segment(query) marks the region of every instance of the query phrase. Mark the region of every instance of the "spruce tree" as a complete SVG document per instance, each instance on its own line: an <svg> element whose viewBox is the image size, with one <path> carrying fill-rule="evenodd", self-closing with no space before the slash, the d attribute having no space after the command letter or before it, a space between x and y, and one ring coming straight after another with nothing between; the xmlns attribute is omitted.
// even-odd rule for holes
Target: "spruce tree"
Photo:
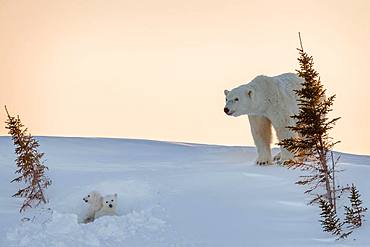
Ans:
<svg viewBox="0 0 370 247"><path fill-rule="evenodd" d="M336 95L326 98L325 93L326 91L322 84L318 73L314 68L313 58L306 53L301 44L301 48L298 48L299 54L298 60L300 68L297 70L298 76L304 79L301 89L295 90L298 100L299 112L291 117L296 121L295 126L288 126L288 128L297 133L298 137L294 137L283 140L278 144L295 154L295 159L287 162L290 167L297 168L307 169L312 171L311 175L303 176L301 180L296 183L301 184L308 184L312 186L305 192L310 193L318 187L324 186L325 190L324 195L318 194L311 202L315 202L324 196L336 211L335 200L335 194L336 190L334 183L334 179L335 163L331 168L329 165L330 157L330 151L336 143L329 135L329 131L333 128L336 122L340 118L329 119L328 114L331 110Z"/></svg>
<svg viewBox="0 0 370 247"><path fill-rule="evenodd" d="M19 189L12 197L20 197L25 199L20 209L20 212L24 211L29 207L37 206L41 203L47 203L47 200L43 191L51 184L51 180L43 174L48 168L43 164L42 159L45 154L38 151L39 143L31 135L27 133L27 130L21 122L19 116L15 117L11 116L10 115L6 107L5 108L8 118L6 121L6 129L10 130L8 132L12 137L12 139L15 146L15 152L17 156L15 161L17 166L16 174L20 175L10 182L18 182L27 187Z"/></svg>
<svg viewBox="0 0 370 247"><path fill-rule="evenodd" d="M345 206L345 223L348 224L348 228L352 229L360 227L362 225L363 217L364 219L364 214L367 210L367 208L362 206L362 201L360 198L360 194L355 185L353 183L350 189L350 194L349 198L351 203L351 207Z"/></svg>
<svg viewBox="0 0 370 247"><path fill-rule="evenodd" d="M319 199L319 206L321 210L320 214L322 219L320 221L323 227L323 231L329 232L335 235L340 235L342 231L342 224L337 216L336 212L334 208L328 201L323 199Z"/></svg>
<svg viewBox="0 0 370 247"><path fill-rule="evenodd" d="M343 223L337 215L337 200L343 192L348 191L350 187L343 187L336 185L336 168L339 158L335 161L332 149L337 142L328 134L339 118L329 119L328 114L331 113L335 95L326 98L326 91L323 86L318 72L314 68L313 58L306 53L303 48L300 36L299 36L301 44L298 61L299 63L298 76L304 79L301 89L295 90L297 98L299 109L298 113L292 116L296 123L292 126L286 126L298 135L294 137L283 140L278 144L294 154L294 159L286 162L289 167L300 168L309 172L308 175L301 176L301 180L295 183L302 185L310 185L309 189L304 192L315 195L310 203L318 202L321 210L321 213L323 230L329 232L342 238L348 237L353 231L343 231L342 227L346 222L352 229L361 226L364 213L367 209L362 207L362 203L358 192L353 184L351 188L351 207L345 207L346 213L346 219Z"/></svg>

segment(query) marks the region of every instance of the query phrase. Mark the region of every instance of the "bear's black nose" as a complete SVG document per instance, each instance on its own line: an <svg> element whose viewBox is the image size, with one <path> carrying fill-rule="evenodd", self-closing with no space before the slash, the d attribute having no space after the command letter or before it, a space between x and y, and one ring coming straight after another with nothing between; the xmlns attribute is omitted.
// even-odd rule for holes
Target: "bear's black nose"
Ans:
<svg viewBox="0 0 370 247"><path fill-rule="evenodd" d="M229 109L226 107L225 106L224 111L226 114L229 112Z"/></svg>
<svg viewBox="0 0 370 247"><path fill-rule="evenodd" d="M109 207L112 208L113 207L112 204L109 204Z"/></svg>

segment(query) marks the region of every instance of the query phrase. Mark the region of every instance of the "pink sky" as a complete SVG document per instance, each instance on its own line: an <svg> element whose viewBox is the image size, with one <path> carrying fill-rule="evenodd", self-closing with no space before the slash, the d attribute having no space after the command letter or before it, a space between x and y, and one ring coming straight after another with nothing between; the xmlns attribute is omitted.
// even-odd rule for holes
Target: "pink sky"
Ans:
<svg viewBox="0 0 370 247"><path fill-rule="evenodd" d="M167 1L160 0L156 1L40 0L0 0L0 106L7 105L11 113L20 115L24 123L34 135L121 137L238 145L253 145L247 117L231 118L223 114L224 99L223 91L248 82L259 74L274 75L294 71L297 67L298 30L302 33L305 48L314 58L316 67L329 94L337 94L333 115L342 117L333 132L335 139L343 141L336 148L343 151L370 155L370 14L370 1L217 1L213 0ZM1 111L0 121L5 122L5 111ZM6 128L0 128L0 135L6 135Z"/></svg>

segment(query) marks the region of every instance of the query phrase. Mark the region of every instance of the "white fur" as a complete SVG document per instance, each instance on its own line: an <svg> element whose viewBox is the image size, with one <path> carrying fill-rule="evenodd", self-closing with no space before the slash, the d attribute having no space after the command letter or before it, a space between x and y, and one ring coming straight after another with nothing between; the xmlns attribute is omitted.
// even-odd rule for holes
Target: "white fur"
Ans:
<svg viewBox="0 0 370 247"><path fill-rule="evenodd" d="M104 196L102 201L103 203L103 205L100 210L96 212L95 216L96 218L101 217L107 215L117 215L117 194L113 194L115 195L108 195Z"/></svg>
<svg viewBox="0 0 370 247"><path fill-rule="evenodd" d="M93 191L83 198L84 202L88 204L87 212L86 212L84 217L83 218L83 223L88 223L93 222L96 216L96 212L98 212L103 206L103 198L100 193L96 191Z"/></svg>
<svg viewBox="0 0 370 247"><path fill-rule="evenodd" d="M257 164L272 164L271 149L271 125L274 127L279 141L295 136L295 133L285 127L295 125L295 120L290 117L298 112L297 97L293 90L300 89L303 79L292 73L287 73L272 77L260 75L247 84L242 85L229 91L227 90L224 91L226 98L225 112L229 115L236 117L242 115L248 115L252 133L258 154L257 160ZM293 158L293 154L281 147L281 152L273 158L282 162Z"/></svg>

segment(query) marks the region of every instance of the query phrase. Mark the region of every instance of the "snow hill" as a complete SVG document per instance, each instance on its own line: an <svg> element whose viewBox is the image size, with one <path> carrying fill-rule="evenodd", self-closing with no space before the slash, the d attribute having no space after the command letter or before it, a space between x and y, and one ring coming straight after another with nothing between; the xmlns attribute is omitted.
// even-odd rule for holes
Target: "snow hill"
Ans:
<svg viewBox="0 0 370 247"><path fill-rule="evenodd" d="M47 192L53 211L48 220L32 222L20 222L22 216L18 212L22 200L9 197L18 189L16 185L8 182L15 177L14 150L10 137L0 137L0 247L19 246L60 246L75 246L176 247L203 247L290 246L370 246L370 225L369 213L365 226L353 234L348 240L338 241L322 231L318 222L319 212L318 207L305 205L309 198L303 194L304 187L293 184L302 172L278 166L258 166L253 163L256 156L256 149L252 148L122 139L39 137L40 151L45 152L46 165L51 169L47 173L54 182ZM101 217L91 224L78 224L77 219L81 212L83 203L82 197L92 190L97 190L105 194L118 193L119 199L118 216ZM342 154L339 167L345 169L338 181L342 184L354 181L360 189L365 206L370 205L370 157L346 154Z"/></svg>

